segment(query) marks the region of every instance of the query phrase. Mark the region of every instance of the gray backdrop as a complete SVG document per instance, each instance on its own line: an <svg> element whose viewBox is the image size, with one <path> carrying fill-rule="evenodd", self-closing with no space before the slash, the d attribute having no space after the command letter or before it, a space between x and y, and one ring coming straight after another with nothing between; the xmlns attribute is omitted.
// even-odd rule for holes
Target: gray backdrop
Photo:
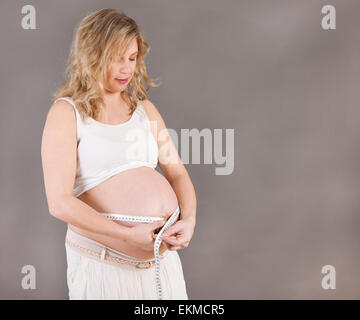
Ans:
<svg viewBox="0 0 360 320"><path fill-rule="evenodd" d="M360 159L359 56L360 2L356 0L338 1L303 0L181 1L140 0L118 1L15 1L5 0L0 3L1 70L0 149L0 299L67 299L65 241L66 224L49 215L44 188L40 151L42 131L51 101L51 94L64 78L64 69L75 27L90 12L107 7L120 9L136 20L152 47L146 61L149 75L161 78L162 85L150 91L149 98L160 111L168 127L180 133L180 129L235 129L235 168L231 175L215 176L216 163L185 164L197 193L198 206L196 230L189 247L180 251L190 299L360 299L359 277L360 259ZM321 25L321 6L332 3L336 9L336 30L322 30ZM21 26L21 7L26 4L35 5L37 30L24 30ZM21 267L28 264L36 268L36 290L23 290ZM336 289L325 290L321 287L323 265L333 265L336 269Z"/></svg>

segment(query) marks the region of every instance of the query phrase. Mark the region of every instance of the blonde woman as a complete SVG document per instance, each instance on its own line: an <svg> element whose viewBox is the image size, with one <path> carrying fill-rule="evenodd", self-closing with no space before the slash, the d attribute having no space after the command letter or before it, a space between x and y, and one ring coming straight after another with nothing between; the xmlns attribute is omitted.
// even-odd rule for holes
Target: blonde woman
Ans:
<svg viewBox="0 0 360 320"><path fill-rule="evenodd" d="M157 86L147 75L144 58L150 48L135 21L120 11L112 9L103 9L85 16L77 28L72 45L67 68L69 78L54 94L54 101L48 112L43 132L41 151L46 195L50 214L68 224L65 240L69 299L188 299L182 266L177 250L187 247L193 235L196 219L196 199L194 187L169 135L162 117L157 109L147 98L148 88ZM154 170L158 164L165 176ZM140 80L148 84L146 89Z"/></svg>

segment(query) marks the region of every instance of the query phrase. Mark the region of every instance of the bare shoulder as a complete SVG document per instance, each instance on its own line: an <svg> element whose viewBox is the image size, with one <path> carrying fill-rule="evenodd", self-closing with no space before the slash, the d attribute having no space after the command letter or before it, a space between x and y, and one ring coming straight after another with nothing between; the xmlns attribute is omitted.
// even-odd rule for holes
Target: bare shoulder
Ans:
<svg viewBox="0 0 360 320"><path fill-rule="evenodd" d="M73 136L76 136L76 130L77 128L75 111L73 107L69 102L62 100L58 100L51 105L48 111L45 122L43 135L48 136L53 138L55 135L58 137L73 139Z"/></svg>
<svg viewBox="0 0 360 320"><path fill-rule="evenodd" d="M147 114L151 114L154 113L155 109L157 112L157 108L155 106L150 100L146 99L144 100L142 100L141 103Z"/></svg>
<svg viewBox="0 0 360 320"><path fill-rule="evenodd" d="M72 116L75 112L74 108L73 107L68 101L64 100L58 100L52 104L48 112L48 116L56 117L61 118L67 118Z"/></svg>
<svg viewBox="0 0 360 320"><path fill-rule="evenodd" d="M150 121L156 121L163 122L163 119L158 109L150 100L146 99L144 100L142 100L141 103Z"/></svg>

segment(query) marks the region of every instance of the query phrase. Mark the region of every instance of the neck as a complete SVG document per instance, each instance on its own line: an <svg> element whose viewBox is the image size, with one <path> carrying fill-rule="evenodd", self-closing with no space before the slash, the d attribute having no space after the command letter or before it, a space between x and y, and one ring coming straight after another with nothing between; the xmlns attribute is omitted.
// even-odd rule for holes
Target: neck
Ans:
<svg viewBox="0 0 360 320"><path fill-rule="evenodd" d="M119 106L123 105L127 104L126 103L121 96L120 92L116 92L114 93L106 91L104 95L104 101L106 106L110 108L119 108Z"/></svg>

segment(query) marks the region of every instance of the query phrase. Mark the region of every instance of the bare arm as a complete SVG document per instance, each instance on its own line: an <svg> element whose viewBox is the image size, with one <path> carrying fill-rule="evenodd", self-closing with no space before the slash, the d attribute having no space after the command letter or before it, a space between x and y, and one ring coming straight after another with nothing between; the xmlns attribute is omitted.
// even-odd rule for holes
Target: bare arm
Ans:
<svg viewBox="0 0 360 320"><path fill-rule="evenodd" d="M51 215L65 222L86 230L124 240L126 241L129 236L129 228L118 224L108 219L99 213L82 201L73 196L73 189L76 171L77 151L77 140L75 111L69 103L63 100L59 100L51 106L47 116L43 132L41 147L41 154L44 178L44 183L49 211Z"/></svg>

